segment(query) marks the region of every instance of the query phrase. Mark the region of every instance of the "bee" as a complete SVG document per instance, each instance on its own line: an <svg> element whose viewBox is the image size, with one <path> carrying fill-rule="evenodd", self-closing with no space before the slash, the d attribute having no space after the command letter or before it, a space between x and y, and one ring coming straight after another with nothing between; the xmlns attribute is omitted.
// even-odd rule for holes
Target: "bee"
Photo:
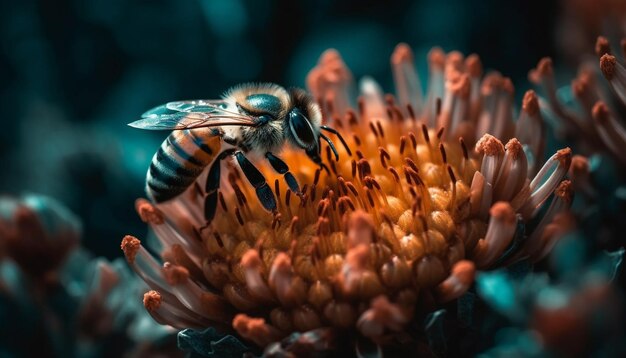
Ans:
<svg viewBox="0 0 626 358"><path fill-rule="evenodd" d="M215 216L221 175L220 164L225 158L233 157L248 181L254 188L259 201L266 210L276 213L276 198L263 175L247 157L252 156L266 159L274 170L280 174L292 192L301 195L298 183L287 164L275 154L287 143L304 151L313 162L328 171L320 156L321 139L327 142L338 162L339 156L335 146L329 137L323 134L322 130L337 136L350 156L351 152L342 136L335 129L321 124L322 116L319 106L307 92L297 88L287 89L272 83L238 85L230 89L218 100L201 100L177 101L158 106L144 113L140 120L130 123L131 127L150 130L173 130L154 155L147 173L145 190L149 199L157 203L170 200L182 193L194 182L206 167L210 165L205 185L204 216L208 225Z"/></svg>

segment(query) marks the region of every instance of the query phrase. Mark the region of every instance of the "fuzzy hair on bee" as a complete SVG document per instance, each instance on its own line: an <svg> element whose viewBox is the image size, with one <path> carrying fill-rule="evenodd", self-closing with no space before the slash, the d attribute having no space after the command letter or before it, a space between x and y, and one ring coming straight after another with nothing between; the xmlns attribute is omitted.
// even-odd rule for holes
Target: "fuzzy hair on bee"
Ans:
<svg viewBox="0 0 626 358"><path fill-rule="evenodd" d="M298 88L291 88L287 90L275 84L261 83L248 83L234 86L223 94L223 99L228 103L228 107L253 116L269 115L272 117L267 124L267 126L250 128L224 128L227 138L238 138L244 151L252 151L257 155L263 155L268 151L274 152L279 151L285 139L294 147L301 147L305 144L294 135L287 121L288 113L295 108L304 114L311 126L311 130L315 137L313 140L318 140L322 116L318 105L306 91Z"/></svg>
<svg viewBox="0 0 626 358"><path fill-rule="evenodd" d="M170 102L145 112L140 120L129 124L136 128L154 130L172 130L153 157L146 179L146 193L151 200L157 203L169 200L184 192L198 177L205 168L209 167L205 189L205 219L210 223L216 212L222 159L233 157L250 184L255 188L257 196L266 210L276 212L276 201L273 193L262 174L247 157L250 153L255 157L267 159L274 170L283 176L289 188L296 194L300 194L299 185L286 164L277 155L286 143L297 149L304 150L310 159L328 171L319 154L321 140L325 140L339 161L339 157L332 141L320 131L324 130L337 135L350 156L350 150L341 135L335 130L322 124L322 116L319 106L306 91L296 88L287 89L272 83L249 83L235 86L225 92L220 100L198 100Z"/></svg>

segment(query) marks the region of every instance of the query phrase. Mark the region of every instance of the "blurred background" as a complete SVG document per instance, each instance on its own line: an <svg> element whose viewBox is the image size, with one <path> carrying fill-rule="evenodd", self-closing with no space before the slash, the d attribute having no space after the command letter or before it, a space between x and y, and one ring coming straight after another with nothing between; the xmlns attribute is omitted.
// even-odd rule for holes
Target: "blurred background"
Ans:
<svg viewBox="0 0 626 358"><path fill-rule="evenodd" d="M357 79L366 74L372 75L389 91L391 82L388 58L397 42L407 42L413 47L420 74L426 76L426 52L434 45L480 55L486 69L497 69L515 81L517 101L528 87L527 74L542 56L552 56L566 73L581 51L592 51L595 37L606 29L584 8L591 1L499 0L472 2L460 0L397 1L392 5L377 1L312 1L192 0L186 1L94 0L86 1L68 0L46 1L2 1L0 8L0 116L2 123L0 134L0 192L11 194L35 192L55 197L80 216L84 226L83 244L95 254L111 258L121 256L119 241L127 232L141 236L147 230L134 211L134 199L143 196L145 173L154 152L167 133L135 130L126 125L152 106L177 99L216 98L231 85L249 81L270 81L289 86L303 86L306 73L313 67L322 51L331 47L338 49ZM577 31L583 34L575 37L567 35Z"/></svg>

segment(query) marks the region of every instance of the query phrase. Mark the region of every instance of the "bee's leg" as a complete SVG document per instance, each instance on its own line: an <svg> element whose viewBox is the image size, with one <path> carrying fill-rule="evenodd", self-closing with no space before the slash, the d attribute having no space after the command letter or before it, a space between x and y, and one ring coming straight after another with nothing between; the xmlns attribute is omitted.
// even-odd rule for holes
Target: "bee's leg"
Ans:
<svg viewBox="0 0 626 358"><path fill-rule="evenodd" d="M243 173L254 188L255 188L257 196L265 209L269 211L275 212L277 207L276 200L274 194L268 185L265 178L259 170L245 157L244 153L240 151L236 151L234 154Z"/></svg>
<svg viewBox="0 0 626 358"><path fill-rule="evenodd" d="M216 159L209 170L205 187L206 195L204 202L204 214L207 224L211 222L215 215L217 207L218 196L218 192L220 181L220 176L221 168L220 162L222 161Z"/></svg>
<svg viewBox="0 0 626 358"><path fill-rule="evenodd" d="M204 200L204 215L208 225L214 217L217 209L218 193L221 176L221 161L233 153L234 150L226 150L219 154L214 160L208 173L205 188L206 196Z"/></svg>
<svg viewBox="0 0 626 358"><path fill-rule="evenodd" d="M314 148L312 149L305 150L307 155L314 163L318 165L323 169L330 175L330 172L327 166L323 163L321 158L319 154L319 149Z"/></svg>
<svg viewBox="0 0 626 358"><path fill-rule="evenodd" d="M290 190L299 196L303 195L302 194L297 181L293 175L289 170L288 165L278 157L271 152L267 152L265 156L275 171L279 173L279 174L283 174L284 179Z"/></svg>

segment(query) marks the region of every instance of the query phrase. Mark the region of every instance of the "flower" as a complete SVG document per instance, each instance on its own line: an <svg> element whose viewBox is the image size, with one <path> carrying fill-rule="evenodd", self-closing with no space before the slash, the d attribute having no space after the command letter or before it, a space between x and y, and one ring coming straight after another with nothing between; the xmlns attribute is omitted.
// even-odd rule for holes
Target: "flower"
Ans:
<svg viewBox="0 0 626 358"><path fill-rule="evenodd" d="M573 213L560 214L561 227L560 234L561 238L549 258L550 272L532 272L526 269L523 275L506 269L481 273L477 278L477 294L498 314L501 327L498 342L480 355L488 356L515 355L544 357L554 355L570 356L623 355L624 348L619 343L623 335L623 298L614 282L623 260L624 248L613 252L596 252L580 249L588 245L588 238L579 230ZM481 317L491 317L488 312L481 312Z"/></svg>
<svg viewBox="0 0 626 358"><path fill-rule="evenodd" d="M74 214L70 212L67 208L53 199L34 194L30 194L19 198L15 198L6 196L0 197L0 247L4 248L6 256L11 258L30 278L43 284L55 284L58 279L58 272L67 257L79 244L81 232L81 224Z"/></svg>
<svg viewBox="0 0 626 358"><path fill-rule="evenodd" d="M138 300L128 300L133 296L140 297L146 285L132 274L122 259L111 262L102 258L93 258L79 246L81 235L81 223L73 213L61 203L51 198L35 194L28 194L18 198L6 196L0 197L0 247L5 247L4 254L0 259L0 318L5 323L0 330L0 355L17 356L118 356L130 351L135 356L149 356L154 347L167 348L167 335L171 336L171 328L157 325L146 313Z"/></svg>
<svg viewBox="0 0 626 358"><path fill-rule="evenodd" d="M544 267L549 272L526 272L522 275L508 270L500 270L478 275L476 288L479 296L504 319L499 332L501 339L482 355L488 356L511 355L537 356L556 355L623 355L623 347L618 343L622 338L623 297L618 280L624 253L622 236L624 215L623 195L625 162L621 152L626 142L626 132L620 119L620 105L624 103L624 68L612 54L610 41L600 35L595 43L596 59L582 62L577 77L568 86L558 89L551 60L545 57L529 75L530 80L543 87L545 98L540 98L539 103L542 111L554 128L558 139L570 142L581 155L573 156L569 174L574 188L580 193L570 212L558 215L559 225L554 227L559 240ZM481 312L483 316L490 317L489 312Z"/></svg>
<svg viewBox="0 0 626 358"><path fill-rule="evenodd" d="M539 103L549 122L553 124L558 139L570 142L580 154L573 157L569 175L576 190L581 194L575 208L582 227L600 248L614 249L625 244L620 232L624 229L624 209L623 190L626 179L625 160L622 152L626 144L626 129L621 118L621 107L626 101L626 70L613 54L609 41L600 35L595 43L596 59L581 62L577 77L571 81L571 85L558 90L551 59L545 57L529 75L531 81L543 87L545 99L541 98Z"/></svg>
<svg viewBox="0 0 626 358"><path fill-rule="evenodd" d="M144 305L156 321L179 328L216 328L227 334L234 333L272 355L294 355L305 346L317 350L341 349L348 342L356 342L358 351L365 349L362 340L373 342L375 347L420 346L420 337L412 327L439 306L460 296L472 285L476 270L505 266L522 259L541 260L553 246L560 230L556 220L572 203L571 181L563 180L570 166L572 151L564 147L543 162L543 122L535 92L526 92L519 120L513 121L513 86L510 80L495 72L483 76L479 57L433 49L429 55L430 74L426 96L422 94L410 47L400 43L390 57L397 95L385 94L373 79L364 77L359 86L360 95L354 106L352 74L336 51L328 49L306 79L309 90L319 102L325 120L342 133L352 154L340 147L338 162L326 147L327 171L317 168L301 151L286 149L281 155L303 187L301 197L283 188L280 176L265 168L261 169L279 199L278 212L273 216L264 211L234 165L230 164L220 193L218 214L208 228L202 220L202 185L194 185L174 200L157 205L140 198L136 203L137 212L157 236L160 259L155 258L136 237L126 236L120 244L130 265L152 289L144 295Z"/></svg>

